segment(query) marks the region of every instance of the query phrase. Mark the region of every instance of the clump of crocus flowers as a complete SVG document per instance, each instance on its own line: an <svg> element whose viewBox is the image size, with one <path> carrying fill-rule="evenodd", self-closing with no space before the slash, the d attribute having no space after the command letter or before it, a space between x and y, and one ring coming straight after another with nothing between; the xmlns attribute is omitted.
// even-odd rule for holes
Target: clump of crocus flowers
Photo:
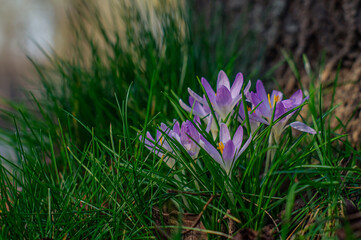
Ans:
<svg viewBox="0 0 361 240"><path fill-rule="evenodd" d="M156 137L154 139L148 131L145 137L140 136L140 140L144 141L147 148L163 159L163 160L170 168L174 167L177 161L175 152L181 147L187 152L192 159L197 160L200 150L203 150L229 174L234 167L235 162L249 146L254 136L261 125L271 125L271 130L270 139L278 144L282 136L283 131L289 126L297 130L312 134L317 134L314 129L301 122L296 121L287 125L287 123L293 115L301 109L307 99L301 90L296 91L289 99L284 99L283 95L280 91L274 90L268 95L261 80L256 81L256 91L250 93L251 81L245 87L242 73L237 74L232 85L224 71L220 71L218 75L216 92L205 78L201 78L201 83L204 90L203 95L199 95L192 90L188 89L190 96L188 101L189 105L179 99L179 104L186 112L190 113L190 120L180 123L174 119L172 128L162 122L156 133ZM250 128L247 135L245 133L245 121L248 121ZM170 144L173 141L178 144Z"/></svg>

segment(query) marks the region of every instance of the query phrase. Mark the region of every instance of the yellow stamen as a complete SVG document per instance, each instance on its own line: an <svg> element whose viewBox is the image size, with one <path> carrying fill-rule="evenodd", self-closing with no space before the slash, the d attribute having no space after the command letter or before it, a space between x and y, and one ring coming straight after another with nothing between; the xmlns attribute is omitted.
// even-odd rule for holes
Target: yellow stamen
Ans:
<svg viewBox="0 0 361 240"><path fill-rule="evenodd" d="M249 111L253 110L251 108L247 106L247 110Z"/></svg>
<svg viewBox="0 0 361 240"><path fill-rule="evenodd" d="M279 102L280 99L279 96L275 95L277 96L274 97L273 106L278 102Z"/></svg>
<svg viewBox="0 0 361 240"><path fill-rule="evenodd" d="M217 149L219 149L221 153L222 154L223 154L224 146L225 145L221 142L219 142Z"/></svg>
<svg viewBox="0 0 361 240"><path fill-rule="evenodd" d="M161 145L162 143L163 145L163 137L161 137L159 141Z"/></svg>
<svg viewBox="0 0 361 240"><path fill-rule="evenodd" d="M272 108L271 99L270 98L270 94L268 94L268 100L270 107L271 108Z"/></svg>
<svg viewBox="0 0 361 240"><path fill-rule="evenodd" d="M280 97L276 95L275 97L274 95L273 104L271 102L270 94L268 94L268 101L271 109L273 105L274 107L276 103L280 101Z"/></svg>

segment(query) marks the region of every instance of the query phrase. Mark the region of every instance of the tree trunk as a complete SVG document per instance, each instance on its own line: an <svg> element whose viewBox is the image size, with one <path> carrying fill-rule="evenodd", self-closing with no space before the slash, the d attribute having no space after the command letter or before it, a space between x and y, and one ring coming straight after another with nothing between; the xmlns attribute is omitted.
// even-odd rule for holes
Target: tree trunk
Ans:
<svg viewBox="0 0 361 240"><path fill-rule="evenodd" d="M315 1L307 0L219 0L223 12L225 25L229 26L241 16L246 16L246 31L254 31L262 46L266 48L263 64L263 71L268 70L284 58L282 51L292 54L301 76L302 83L307 87L309 82L302 58L303 53L307 56L313 68L319 68L320 59L324 56L324 69L319 79L327 96L324 99L325 107L329 107L331 101L333 82L335 78L338 64L340 63L338 85L335 97L335 104L341 104L335 111L336 115L344 124L348 123L346 129L352 143L356 146L360 146L361 138L361 106L361 84L360 80L361 74L361 4L359 0L319 0ZM275 73L276 78L288 96L296 89L300 87L288 64L283 64ZM334 128L339 122L334 118L332 122Z"/></svg>

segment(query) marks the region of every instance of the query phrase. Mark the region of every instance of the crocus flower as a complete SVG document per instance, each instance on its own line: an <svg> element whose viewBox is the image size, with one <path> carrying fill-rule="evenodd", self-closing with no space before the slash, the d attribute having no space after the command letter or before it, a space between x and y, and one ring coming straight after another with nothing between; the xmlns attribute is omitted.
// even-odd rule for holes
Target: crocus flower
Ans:
<svg viewBox="0 0 361 240"><path fill-rule="evenodd" d="M172 130L169 128L163 123L161 123L160 127L161 131L157 128L156 135L156 139L153 138L151 134L147 130L146 136L144 139L145 147L156 154L157 155L161 158L163 158L163 161L169 166L167 167L173 168L175 163L175 159L169 156L165 156L166 152L174 153L173 150L169 144L164 134L167 134L169 138L170 137L171 137L177 133L179 134L179 123L177 122L176 121ZM143 136L139 136L141 142L143 140Z"/></svg>
<svg viewBox="0 0 361 240"><path fill-rule="evenodd" d="M164 135L166 134L168 138L174 139L180 143L191 157L194 159L197 157L200 149L198 145L200 139L200 135L191 121L187 120L188 121L182 123L181 127L179 127L179 122L175 120L174 121L173 129L168 128L164 123L161 123L160 130L157 130L156 137L155 141L149 132L146 133L146 137L144 140L146 148L153 152L164 160L171 169L175 163L175 159L168 156L165 157L166 152L175 153ZM200 119L195 117L195 124L200 124ZM142 136L140 136L140 140L142 140Z"/></svg>
<svg viewBox="0 0 361 240"><path fill-rule="evenodd" d="M234 82L231 88L228 78L224 71L220 71L218 75L217 84L217 91L215 92L210 85L206 79L202 77L201 82L205 90L215 112L220 116L220 120L224 120L233 109L236 104L238 103L242 96L240 93L243 83L243 75L240 73L237 74ZM204 105L208 105L207 101L205 96L201 97L194 92L190 89L188 89L189 94L197 101ZM246 93L249 89L250 81L245 90Z"/></svg>
<svg viewBox="0 0 361 240"><path fill-rule="evenodd" d="M200 149L198 145L199 144L200 136L199 132L197 130L191 121L187 120L187 121L182 123L181 127L180 132L173 131L175 132L172 133L172 137L174 137L184 148L193 159L197 158ZM195 120L197 121L195 122L199 124L199 118ZM178 125L179 127L179 124L177 121Z"/></svg>
<svg viewBox="0 0 361 240"><path fill-rule="evenodd" d="M201 137L200 144L205 151L216 161L217 161L226 172L228 174L231 170L233 166L234 161L241 155L248 146L252 138L250 135L249 139L242 146L243 136L243 127L241 126L238 127L232 139L231 138L230 133L226 124L221 123L220 127L219 138L219 142L216 148L210 143L202 136Z"/></svg>
<svg viewBox="0 0 361 240"><path fill-rule="evenodd" d="M265 89L263 85L262 81L258 80L256 84L256 93L252 92L248 95L251 102L253 106L258 106L254 111L255 115L259 118L252 118L258 121L269 125L274 111L274 117L273 121L275 121L282 117L284 114L299 106L304 103L307 98L303 98L303 94L301 90L296 91L291 97L291 98L283 101L283 95L280 91L273 90L271 95L266 93ZM278 143L278 141L282 133L286 127L290 126L298 130L312 134L316 134L315 130L303 123L299 122L295 122L290 124L286 126L287 122L296 111L291 112L286 116L279 120L279 122L274 125L272 129L272 133ZM259 119L263 118L264 120Z"/></svg>
<svg viewBox="0 0 361 240"><path fill-rule="evenodd" d="M199 102L194 100L193 96L189 96L189 102L190 106L186 105L180 98L179 102L180 106L186 111L190 113L192 112L194 115L202 119L206 124L207 125L206 130L207 132L211 131L213 137L216 138L218 133L218 129L217 126L210 109L207 105L203 105ZM217 118L217 113L215 113Z"/></svg>
<svg viewBox="0 0 361 240"><path fill-rule="evenodd" d="M247 107L246 114L245 112L244 106L243 105L243 101L240 102L239 110L238 121L240 122L244 122L246 119L246 115L247 113L251 129L251 134L254 135L255 130L259 127L260 123L264 123L267 124L267 121L260 117L254 112L256 110L247 106Z"/></svg>

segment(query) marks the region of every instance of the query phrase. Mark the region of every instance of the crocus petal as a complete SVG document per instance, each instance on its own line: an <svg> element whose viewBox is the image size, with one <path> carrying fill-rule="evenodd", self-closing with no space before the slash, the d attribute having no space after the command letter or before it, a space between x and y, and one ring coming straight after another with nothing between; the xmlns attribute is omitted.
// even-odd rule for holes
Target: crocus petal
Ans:
<svg viewBox="0 0 361 240"><path fill-rule="evenodd" d="M169 133L171 130L168 126L163 123L161 123L160 127L162 131L166 134L170 134Z"/></svg>
<svg viewBox="0 0 361 240"><path fill-rule="evenodd" d="M224 155L222 155L225 167L226 172L228 173L230 171L232 164L234 160L235 155L235 151L236 149L234 144L231 140L225 143L227 144L224 145L223 154Z"/></svg>
<svg viewBox="0 0 361 240"><path fill-rule="evenodd" d="M252 139L252 135L250 135L248 139L244 144L240 150L237 149L236 151L237 151L235 155L235 159L236 159L246 150L250 143Z"/></svg>
<svg viewBox="0 0 361 240"><path fill-rule="evenodd" d="M201 82L207 94L210 101L211 102L215 102L215 93L214 91L206 79L202 77L201 80Z"/></svg>
<svg viewBox="0 0 361 240"><path fill-rule="evenodd" d="M243 138L243 127L240 125L237 129L233 137L233 142L237 150L240 146L241 146Z"/></svg>
<svg viewBox="0 0 361 240"><path fill-rule="evenodd" d="M218 128L215 121L213 117L213 115L209 115L206 119L207 119L206 121L207 125L206 132L209 133L207 132L211 131L213 139L216 139L218 135Z"/></svg>
<svg viewBox="0 0 361 240"><path fill-rule="evenodd" d="M230 136L230 135L227 125L223 123L221 123L220 126L220 140L223 144L227 142L231 139Z"/></svg>
<svg viewBox="0 0 361 240"><path fill-rule="evenodd" d="M290 98L290 99L293 103L294 107L293 105L293 108L298 106L302 104L303 102L303 95L302 90L299 90L295 92Z"/></svg>
<svg viewBox="0 0 361 240"><path fill-rule="evenodd" d="M283 102L278 102L275 107L276 107L274 117L274 121L276 120L286 113L287 113L287 110L282 103ZM292 112L287 115L288 116L283 117L281 121L286 121L295 113L293 112Z"/></svg>
<svg viewBox="0 0 361 240"><path fill-rule="evenodd" d="M233 109L236 104L239 103L240 99L241 101L242 95L240 95L236 96L233 100L232 98L231 108Z"/></svg>
<svg viewBox="0 0 361 240"><path fill-rule="evenodd" d="M190 112L191 112L191 107L190 107L186 104L180 99L179 102L180 105L185 111Z"/></svg>
<svg viewBox="0 0 361 240"><path fill-rule="evenodd" d="M198 155L199 149L198 145L195 143L198 143L200 138L198 132L194 126L193 123L188 120L187 121L182 123L181 130L181 143L183 146L192 157L196 157Z"/></svg>
<svg viewBox="0 0 361 240"><path fill-rule="evenodd" d="M179 135L180 133L180 126L179 122L174 119L173 122L174 123L173 128L173 132L174 132Z"/></svg>
<svg viewBox="0 0 361 240"><path fill-rule="evenodd" d="M204 109L202 105L198 102L196 101L194 104L193 110L193 114L202 118L206 116L207 114Z"/></svg>
<svg viewBox="0 0 361 240"><path fill-rule="evenodd" d="M199 116L195 116L194 118L194 122L199 128L201 124L201 120Z"/></svg>
<svg viewBox="0 0 361 240"><path fill-rule="evenodd" d="M210 115L209 116L205 118L205 121L207 125L206 130L207 133L210 131L213 119L213 117L214 116Z"/></svg>
<svg viewBox="0 0 361 240"><path fill-rule="evenodd" d="M238 73L236 76L236 77L233 84L232 83L231 91L231 95L233 99L237 97L239 94L240 96L240 91L242 87L243 83L243 77L242 73Z"/></svg>
<svg viewBox="0 0 361 240"><path fill-rule="evenodd" d="M220 89L223 85L224 86L229 90L230 90L230 84L229 80L227 76L223 70L221 70L218 75L217 84L217 93L219 88Z"/></svg>
<svg viewBox="0 0 361 240"><path fill-rule="evenodd" d="M263 116L267 118L271 117L271 110L267 99L267 102L266 102L258 97L258 95L252 92L250 94L252 104L253 104L255 108L256 106L256 110L255 111L260 113Z"/></svg>
<svg viewBox="0 0 361 240"><path fill-rule="evenodd" d="M294 104L293 103L290 99L287 99L282 101L283 106L287 109L291 109L294 108Z"/></svg>
<svg viewBox="0 0 361 240"><path fill-rule="evenodd" d="M144 139L144 143L146 148L152 151L154 150L154 140L150 133L148 132L147 131L146 136ZM139 138L140 141L143 141L143 136L140 135Z"/></svg>
<svg viewBox="0 0 361 240"><path fill-rule="evenodd" d="M185 128L187 134L192 138L193 138L194 141L198 142L199 140L199 133L191 121L187 120L185 126L186 126L186 130Z"/></svg>
<svg viewBox="0 0 361 240"><path fill-rule="evenodd" d="M283 95L283 93L279 91L275 90L273 90L271 95L270 100L273 107L273 102L276 96L278 97L278 101L276 102L278 102L282 101Z"/></svg>
<svg viewBox="0 0 361 240"><path fill-rule="evenodd" d="M157 129L156 134L156 140L157 144L161 145L160 140L162 136L162 132Z"/></svg>
<svg viewBox="0 0 361 240"><path fill-rule="evenodd" d="M154 139L149 132L150 131L147 131L146 136L146 138L151 140L151 141L155 142Z"/></svg>
<svg viewBox="0 0 361 240"><path fill-rule="evenodd" d="M267 104L270 109L268 102L268 97L263 84L261 80L257 80L256 85L256 90L257 94L256 92L258 98L265 103L267 103Z"/></svg>
<svg viewBox="0 0 361 240"><path fill-rule="evenodd" d="M222 119L225 119L229 113L230 113L234 106L232 108L232 99L230 91L224 86L222 86L217 92L216 101L216 105L215 103L214 110L219 114Z"/></svg>
<svg viewBox="0 0 361 240"><path fill-rule="evenodd" d="M215 147L211 144L202 136L200 136L200 146L216 161L220 164L223 164L223 162L222 158L220 154Z"/></svg>
<svg viewBox="0 0 361 240"><path fill-rule="evenodd" d="M188 91L191 96L197 101L203 104L207 104L202 97L201 97L192 90L189 88L188 87Z"/></svg>
<svg viewBox="0 0 361 240"><path fill-rule="evenodd" d="M249 81L245 88L244 87L244 92L245 96L247 96L249 92L249 90L251 86L251 82L249 79Z"/></svg>
<svg viewBox="0 0 361 240"><path fill-rule="evenodd" d="M291 127L300 131L309 133L310 134L316 134L317 132L312 128L305 124L301 122L295 121L297 122L293 122L289 124Z"/></svg>
<svg viewBox="0 0 361 240"><path fill-rule="evenodd" d="M239 111L239 115L241 119L241 121L244 121L245 119L245 109L243 103L243 101L240 102ZM246 110L247 112L247 109Z"/></svg>

